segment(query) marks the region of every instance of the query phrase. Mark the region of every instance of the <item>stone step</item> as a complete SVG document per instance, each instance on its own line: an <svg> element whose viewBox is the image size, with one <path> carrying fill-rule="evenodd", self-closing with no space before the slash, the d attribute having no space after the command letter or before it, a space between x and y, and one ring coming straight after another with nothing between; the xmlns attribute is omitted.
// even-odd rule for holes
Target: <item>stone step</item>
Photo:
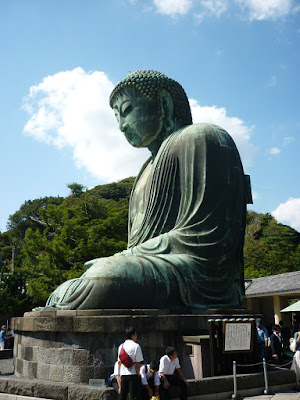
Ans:
<svg viewBox="0 0 300 400"><path fill-rule="evenodd" d="M35 397L24 396L11 394L6 394L0 393L0 400L37 400L37 398ZM54 400L52 399L40 398L40 400Z"/></svg>
<svg viewBox="0 0 300 400"><path fill-rule="evenodd" d="M80 385L68 383L60 383L56 382L24 379L16 378L15 376L3 377L0 378L0 400L22 399L22 397L1 397L1 395L9 394L15 396L22 396L26 399L31 398L58 400L72 400L76 399L87 400L117 400L116 392L110 387L99 388L87 385ZM233 393L233 380L232 376L219 376L221 377L205 378L198 380L189 380L188 397L191 400L214 400L229 399ZM264 381L262 372L257 374L238 375L237 383L238 393L243 396L250 396L262 394L264 390ZM293 390L296 385L295 372L288 370L281 370L277 371L268 372L269 388L271 392L277 392L285 390ZM178 399L179 395L179 391L174 388L170 393L172 399Z"/></svg>

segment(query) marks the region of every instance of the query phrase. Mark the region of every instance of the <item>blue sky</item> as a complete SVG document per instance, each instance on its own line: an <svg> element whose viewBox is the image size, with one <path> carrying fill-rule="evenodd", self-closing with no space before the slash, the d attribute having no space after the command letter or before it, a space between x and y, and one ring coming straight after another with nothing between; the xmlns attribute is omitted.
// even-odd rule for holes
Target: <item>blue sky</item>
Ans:
<svg viewBox="0 0 300 400"><path fill-rule="evenodd" d="M300 2L290 0L68 0L1 0L0 29L0 83L1 172L0 231L5 232L8 218L26 201L46 196L67 196L70 192L66 185L74 182L90 187L135 175L148 155L148 149L132 149L119 131L108 103L109 94L116 83L130 72L141 69L155 69L178 81L184 87L191 104L194 122L213 122L228 130L236 142L243 161L245 172L251 175L254 204L248 208L261 213L271 212L278 221L289 225L300 231L300 184L299 149L300 117L299 108L300 78Z"/></svg>

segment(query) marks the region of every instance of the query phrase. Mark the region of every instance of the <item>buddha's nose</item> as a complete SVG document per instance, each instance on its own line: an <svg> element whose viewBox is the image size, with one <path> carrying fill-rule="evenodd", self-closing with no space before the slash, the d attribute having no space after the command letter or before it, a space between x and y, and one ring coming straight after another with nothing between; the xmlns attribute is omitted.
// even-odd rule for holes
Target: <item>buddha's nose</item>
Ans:
<svg viewBox="0 0 300 400"><path fill-rule="evenodd" d="M127 125L129 124L122 121L120 121L120 129L122 132L126 132L127 129L129 125Z"/></svg>

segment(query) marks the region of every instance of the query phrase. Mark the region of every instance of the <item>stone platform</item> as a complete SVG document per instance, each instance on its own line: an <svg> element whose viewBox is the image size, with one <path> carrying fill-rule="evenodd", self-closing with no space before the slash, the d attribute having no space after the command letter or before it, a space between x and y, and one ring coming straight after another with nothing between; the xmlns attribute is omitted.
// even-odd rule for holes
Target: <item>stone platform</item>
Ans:
<svg viewBox="0 0 300 400"><path fill-rule="evenodd" d="M190 310L189 314L177 313L172 313L168 310L151 310L98 310L76 311L40 311L24 313L24 317L12 318L11 325L15 332L14 363L16 377L77 384L87 384L90 379L107 379L112 372L113 366L117 358L117 348L125 339L124 330L130 326L134 326L138 333L138 341L142 348L145 362L159 359L164 353L164 349L168 346L175 346L180 350L179 354L183 370L188 378L197 378L193 373L190 359L185 352L184 337L196 337L205 343L206 352L198 352L199 362L203 364L201 376L210 376L203 374L206 365L210 365L208 343L209 321L212 316L221 321L222 318L249 319L254 316L245 310L207 310L202 312Z"/></svg>
<svg viewBox="0 0 300 400"><path fill-rule="evenodd" d="M5 377L0 377L0 400L34 400L34 398L42 399L63 400L117 400L116 392L111 388L98 388L85 385L80 385L57 382L45 382L34 379L20 379L13 376ZM201 380L190 380L188 390L188 398L192 400L230 400L233 393L233 381L232 376L223 376L221 377L205 378ZM257 374L243 375L238 375L237 381L238 393L241 396L251 396L263 394L264 388L264 381L262 372ZM294 371L286 370L268 372L268 376L270 393L275 393L279 391L293 390L296 385L295 375ZM171 399L178 399L179 394L176 390L171 393ZM285 400L289 397L284 397Z"/></svg>

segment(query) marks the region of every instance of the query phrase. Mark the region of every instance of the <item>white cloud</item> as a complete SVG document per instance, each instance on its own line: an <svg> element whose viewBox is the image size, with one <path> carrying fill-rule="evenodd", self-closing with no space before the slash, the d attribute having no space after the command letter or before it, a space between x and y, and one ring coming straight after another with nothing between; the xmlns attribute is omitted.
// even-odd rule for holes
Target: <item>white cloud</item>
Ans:
<svg viewBox="0 0 300 400"><path fill-rule="evenodd" d="M207 17L213 17L211 16L219 17L226 12L228 8L228 4L226 0L202 0L200 4L202 6L201 11L202 12L194 13L194 17L195 17L197 22L200 23Z"/></svg>
<svg viewBox="0 0 300 400"><path fill-rule="evenodd" d="M226 12L228 8L228 4L226 0L202 0L201 3L204 8L206 8L210 15L215 15L213 16L219 17Z"/></svg>
<svg viewBox="0 0 300 400"><path fill-rule="evenodd" d="M276 155L280 153L281 151L281 149L277 147L273 147L269 149L269 153L272 155Z"/></svg>
<svg viewBox="0 0 300 400"><path fill-rule="evenodd" d="M294 198L290 197L285 203L280 203L280 205L271 213L275 219L279 222L284 223L289 225L293 228L299 231L300 231L300 198Z"/></svg>
<svg viewBox="0 0 300 400"><path fill-rule="evenodd" d="M193 118L193 122L196 123L202 122L209 123L213 123L220 126L228 131L234 140L236 144L242 159L244 167L247 167L251 165L253 156L255 151L255 147L250 142L251 131L253 130L253 126L249 127L240 119L236 117L232 117L228 116L225 108L218 108L215 106L200 106L196 99L190 99L190 103L192 111Z"/></svg>
<svg viewBox="0 0 300 400"><path fill-rule="evenodd" d="M194 16L199 23L206 17L219 17L226 13L229 9L235 6L243 10L250 21L259 20L272 20L274 21L292 14L295 14L300 11L300 5L294 5L295 0L235 0L234 2L230 2L227 0L198 0L197 2L192 0L152 0L159 13L171 16L182 15L188 14L191 10L193 6L196 10L193 12Z"/></svg>
<svg viewBox="0 0 300 400"><path fill-rule="evenodd" d="M24 108L29 112L29 119L24 128L24 133L38 140L61 149L67 147L71 149L75 163L78 168L86 168L91 174L99 179L109 182L137 174L142 164L150 155L148 149L136 149L129 145L119 129L113 113L108 104L109 96L114 86L104 72L98 71L87 73L79 67L70 71L66 71L44 78L41 83L30 88L29 94L24 103ZM194 122L210 122L221 126L229 132L234 139L240 152L245 167L250 165L254 150L254 146L250 142L251 127L247 127L241 119L227 116L225 108L221 108L205 106L201 107L196 100L190 100Z"/></svg>
<svg viewBox="0 0 300 400"><path fill-rule="evenodd" d="M254 191L252 191L252 197L253 201L259 199L260 196L259 196L258 192Z"/></svg>
<svg viewBox="0 0 300 400"><path fill-rule="evenodd" d="M178 14L182 15L187 14L192 6L192 0L153 0L158 12L162 14L171 15L169 16L174 16Z"/></svg>
<svg viewBox="0 0 300 400"><path fill-rule="evenodd" d="M292 0L235 0L238 4L247 9L249 13L249 20L276 20L280 18L284 17L293 12L295 12L292 4Z"/></svg>
<svg viewBox="0 0 300 400"><path fill-rule="evenodd" d="M287 137L284 137L283 140L283 146L286 146L290 144L295 141L295 137L291 136Z"/></svg>
<svg viewBox="0 0 300 400"><path fill-rule="evenodd" d="M80 68L76 68L71 71L66 71L44 78L40 85L30 87L29 95L25 100L24 108L29 112L30 117L24 129L24 133L33 137L38 140L55 146L60 149L67 146L72 149L73 157L78 168L84 167L95 177L109 181L117 180L130 176L136 175L141 165L150 154L147 149L135 149L129 145L119 129L113 113L108 104L109 96L114 86L105 73L97 71L92 73L87 73Z"/></svg>

